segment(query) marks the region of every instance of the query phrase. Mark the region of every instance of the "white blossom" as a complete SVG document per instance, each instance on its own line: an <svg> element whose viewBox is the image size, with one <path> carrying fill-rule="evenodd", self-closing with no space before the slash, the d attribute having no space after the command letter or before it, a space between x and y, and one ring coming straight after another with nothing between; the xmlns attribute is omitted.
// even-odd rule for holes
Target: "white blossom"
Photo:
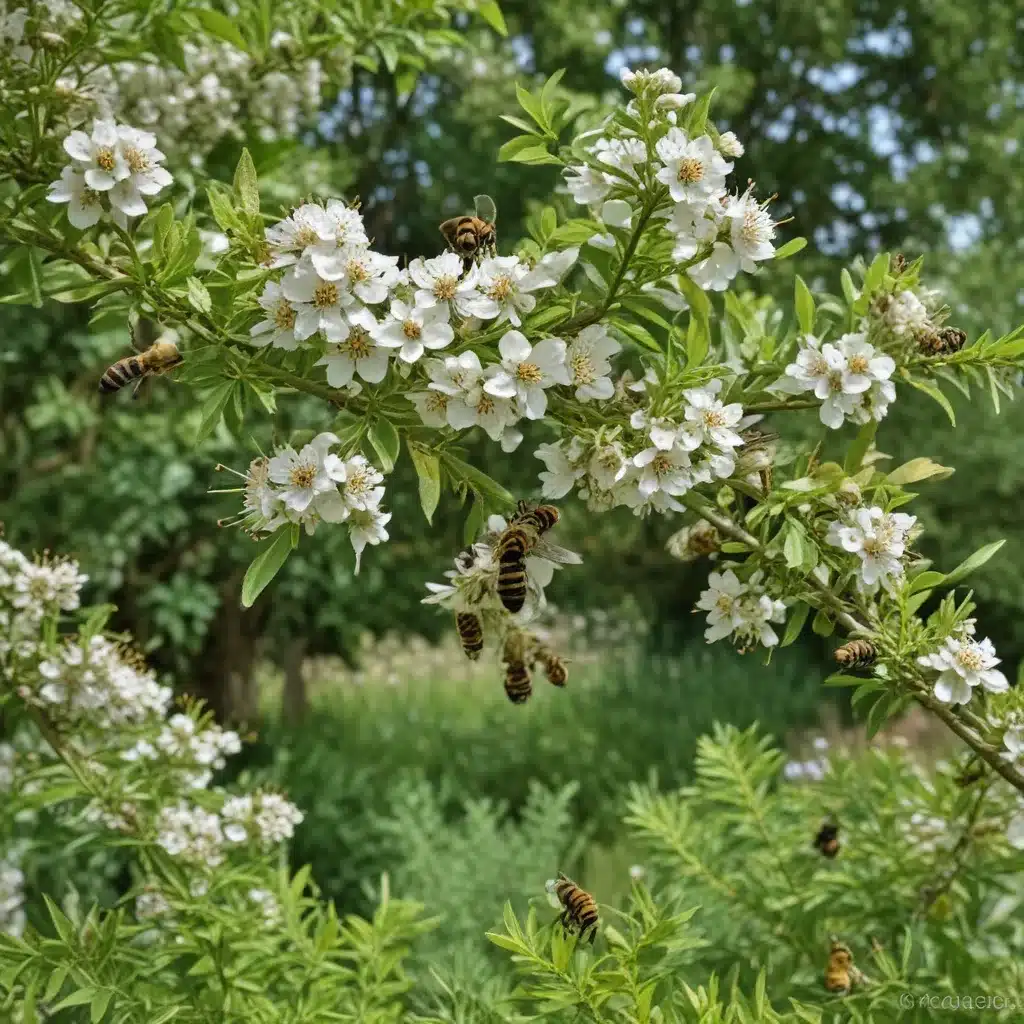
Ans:
<svg viewBox="0 0 1024 1024"><path fill-rule="evenodd" d="M732 170L732 166L715 149L711 138L705 135L692 139L681 128L673 127L656 144L656 150L664 165L656 174L657 179L668 186L671 197L676 203L707 204L724 192L726 175Z"/></svg>
<svg viewBox="0 0 1024 1024"><path fill-rule="evenodd" d="M542 485L542 496L548 499L553 500L563 497L571 491L578 480L584 476L586 471L572 459L564 441L553 444L541 444L535 451L535 457L543 461L547 468L539 474Z"/></svg>
<svg viewBox="0 0 1024 1024"><path fill-rule="evenodd" d="M388 348L396 348L400 359L408 363L414 363L421 357L426 349L435 350L445 348L454 339L454 331L448 321L448 311L446 306L440 304L428 307L418 307L397 299L392 302L388 319L374 328L373 335L378 345Z"/></svg>
<svg viewBox="0 0 1024 1024"><path fill-rule="evenodd" d="M368 383L377 383L384 379L387 372L390 353L386 348L382 348L374 334L378 326L377 320L366 307L358 307L353 310L346 311L345 320L348 330L343 340L328 344L326 354L314 365L327 367L327 383L334 388L346 387L353 379L355 374Z"/></svg>
<svg viewBox="0 0 1024 1024"><path fill-rule="evenodd" d="M84 230L94 225L100 220L104 213L101 193L88 185L83 172L68 164L62 170L60 179L50 184L47 196L48 201L56 203L68 203L68 219L72 226Z"/></svg>
<svg viewBox="0 0 1024 1024"><path fill-rule="evenodd" d="M344 341L349 329L344 310L355 302L353 296L338 283L321 278L312 267L299 264L283 280L281 286L282 295L292 304L295 311L294 336L300 342L320 331L329 342Z"/></svg>
<svg viewBox="0 0 1024 1024"><path fill-rule="evenodd" d="M730 242L733 250L739 260L740 268L747 272L753 272L758 262L774 257L774 224L765 206L755 200L750 189L741 196L728 198L723 215L730 226Z"/></svg>
<svg viewBox="0 0 1024 1024"><path fill-rule="evenodd" d="M621 349L620 344L608 334L603 325L595 324L583 329L570 343L566 352L566 364L571 376L570 385L575 387L575 397L581 401L610 399L614 394L614 386L610 378L611 368L609 358Z"/></svg>
<svg viewBox="0 0 1024 1024"><path fill-rule="evenodd" d="M162 808L157 823L157 843L172 856L195 864L213 868L222 863L225 856L223 849L225 838L220 817L196 805L190 805L183 801L174 806Z"/></svg>
<svg viewBox="0 0 1024 1024"><path fill-rule="evenodd" d="M500 365L491 369L484 384L484 391L497 398L516 399L523 414L530 419L542 419L547 407L545 389L557 384L570 384L569 372L565 365L566 351L565 341L555 338L546 339L532 346L523 334L514 330L505 333L499 342Z"/></svg>
<svg viewBox="0 0 1024 1024"><path fill-rule="evenodd" d="M851 510L846 521L837 520L830 523L826 539L829 543L857 556L859 560L859 581L865 588L872 588L880 583L887 588L903 577L902 557L905 552L908 534L916 522L916 517L900 513L888 513L878 507L862 508Z"/></svg>
<svg viewBox="0 0 1024 1024"><path fill-rule="evenodd" d="M356 555L355 572L359 572L362 553L367 544L376 545L389 539L389 535L385 527L391 518L391 513L386 513L375 507L368 507L361 510L354 510L348 520L348 524L351 542Z"/></svg>
<svg viewBox="0 0 1024 1024"><path fill-rule="evenodd" d="M475 315L472 311L480 302L482 297L476 285L477 279L474 274L463 279L463 258L454 252L446 252L432 259L416 258L409 263L409 275L417 289L414 296L415 305L425 308L440 305L450 314L453 310L463 317Z"/></svg>
<svg viewBox="0 0 1024 1024"><path fill-rule="evenodd" d="M938 651L919 657L918 663L939 673L934 685L934 693L937 699L945 703L965 704L970 701L973 688L979 685L984 689L993 693L1007 692L1009 685L1005 675L994 667L1001 662L996 656L993 645L988 638L978 641L968 637L958 637L949 636Z"/></svg>
<svg viewBox="0 0 1024 1024"><path fill-rule="evenodd" d="M907 289L891 297L885 309L882 319L895 335L912 337L926 330L930 325L929 313L925 305L913 290Z"/></svg>
<svg viewBox="0 0 1024 1024"><path fill-rule="evenodd" d="M337 281L348 292L364 303L376 305L387 300L390 290L398 281L397 257L386 256L376 252L363 245L347 245L327 254L314 251L312 255L313 265L320 277L327 281Z"/></svg>
<svg viewBox="0 0 1024 1024"><path fill-rule="evenodd" d="M300 343L295 334L296 314L295 308L285 296L279 283L272 281L268 281L257 301L266 314L265 318L250 329L252 344L261 347L268 344L287 351L295 350Z"/></svg>
<svg viewBox="0 0 1024 1024"><path fill-rule="evenodd" d="M328 449L339 441L336 435L326 432L320 434L298 452L290 447L284 448L269 461L268 471L270 481L283 486L279 496L286 506L300 513L306 510L317 495L335 487L335 482L332 478L328 461Z"/></svg>
<svg viewBox="0 0 1024 1024"><path fill-rule="evenodd" d="M743 440L735 428L743 417L743 410L740 404L732 403L727 406L717 398L722 386L721 379L715 379L704 387L686 390L683 394L686 404L684 416L686 422L680 432L680 442L687 450L692 451L702 444L713 445L728 453L732 448L743 444Z"/></svg>
<svg viewBox="0 0 1024 1024"><path fill-rule="evenodd" d="M320 204L307 203L294 210L292 214L266 229L265 236L272 255L271 268L277 268L294 265L307 255L311 256L314 250L326 257L330 257L335 250L338 231L337 223Z"/></svg>
<svg viewBox="0 0 1024 1024"><path fill-rule="evenodd" d="M711 253L705 258L687 269L687 273L702 290L724 291L738 274L740 267L740 259L730 246L723 242L715 242Z"/></svg>
<svg viewBox="0 0 1024 1024"><path fill-rule="evenodd" d="M739 580L732 568L719 572L712 572L709 577L709 588L701 594L697 607L708 612L708 627L705 632L706 642L713 642L731 635L735 641L745 646L755 642L767 647L778 645L779 637L771 625L785 622L785 605L779 600L773 599L764 592L762 571L755 572L745 584Z"/></svg>

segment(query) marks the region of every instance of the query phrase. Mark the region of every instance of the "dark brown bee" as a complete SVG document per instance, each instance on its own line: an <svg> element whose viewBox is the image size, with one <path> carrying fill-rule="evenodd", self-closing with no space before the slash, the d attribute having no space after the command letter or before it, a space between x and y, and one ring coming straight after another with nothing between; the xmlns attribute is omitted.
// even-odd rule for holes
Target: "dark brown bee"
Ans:
<svg viewBox="0 0 1024 1024"><path fill-rule="evenodd" d="M477 615L471 612L458 612L455 617L457 631L464 651L470 660L477 660L483 648L483 633L481 621Z"/></svg>
<svg viewBox="0 0 1024 1024"><path fill-rule="evenodd" d="M133 380L137 380L140 384L145 377L164 373L183 362L177 346L172 342L158 341L140 353L120 360L107 368L99 383L99 390L103 393L111 393L119 390ZM137 384L135 394L139 393Z"/></svg>
<svg viewBox="0 0 1024 1024"><path fill-rule="evenodd" d="M907 264L906 257L901 253L897 253L891 257L890 266L891 271L894 275L898 276L902 274L906 268Z"/></svg>
<svg viewBox="0 0 1024 1024"><path fill-rule="evenodd" d="M477 257L496 255L496 230L494 224L477 216L466 215L445 220L440 226L440 230L448 242L451 249L463 257L464 267L467 271Z"/></svg>
<svg viewBox="0 0 1024 1024"><path fill-rule="evenodd" d="M564 909L558 920L566 932L577 932L581 942L589 929L592 945L596 937L599 918L597 904L592 896L560 872L557 880L547 882L547 890L554 894Z"/></svg>
<svg viewBox="0 0 1024 1024"><path fill-rule="evenodd" d="M824 978L826 991L844 994L849 993L852 983L851 976L854 972L852 952L847 945L832 939Z"/></svg>
<svg viewBox="0 0 1024 1024"><path fill-rule="evenodd" d="M506 663L505 670L504 688L509 700L515 704L525 703L530 697L532 693L532 683L530 670L525 663L521 662Z"/></svg>
<svg viewBox="0 0 1024 1024"><path fill-rule="evenodd" d="M829 859L834 859L840 851L839 832L839 824L833 820L823 822L813 841L812 845L825 857Z"/></svg>
<svg viewBox="0 0 1024 1024"><path fill-rule="evenodd" d="M836 662L845 669L857 669L867 667L875 661L877 654L875 648L869 641L862 639L853 639L835 650L833 656Z"/></svg>
<svg viewBox="0 0 1024 1024"><path fill-rule="evenodd" d="M927 354L934 355L952 354L962 349L967 340L966 332L961 329L953 327L944 327L926 332L919 337L918 343L921 350Z"/></svg>
<svg viewBox="0 0 1024 1024"><path fill-rule="evenodd" d="M527 590L526 556L534 547L538 538L559 520L559 511L552 505L541 505L531 510L525 502L520 502L518 510L513 516L508 527L499 539L495 549L499 565L497 587L497 593L504 607L513 614L521 610L525 602Z"/></svg>
<svg viewBox="0 0 1024 1024"><path fill-rule="evenodd" d="M568 676L568 670L565 662L559 655L547 648L541 648L539 655L539 660L544 669L547 680L554 686L563 687L567 684Z"/></svg>

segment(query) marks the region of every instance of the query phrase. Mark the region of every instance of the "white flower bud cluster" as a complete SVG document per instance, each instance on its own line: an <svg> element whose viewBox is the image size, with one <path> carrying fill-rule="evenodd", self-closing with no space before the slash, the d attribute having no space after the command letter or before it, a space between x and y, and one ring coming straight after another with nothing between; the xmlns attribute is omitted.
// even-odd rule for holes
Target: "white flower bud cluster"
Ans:
<svg viewBox="0 0 1024 1024"><path fill-rule="evenodd" d="M272 532L289 523L301 523L310 535L321 521L346 524L356 556L356 570L358 574L362 552L367 545L376 545L388 539L386 527L392 516L379 508L385 493L383 474L358 453L344 460L330 449L340 441L332 432L322 432L298 451L289 446L279 448L273 457L253 460L246 475L241 520L253 533Z"/></svg>
<svg viewBox="0 0 1024 1024"><path fill-rule="evenodd" d="M214 770L222 769L226 763L225 758L241 751L241 742L237 732L222 729L218 724L206 723L201 729L194 718L179 713L170 717L154 740L141 739L121 754L123 760L131 761L160 759L182 770L182 782L190 789L203 789L208 786Z"/></svg>
<svg viewBox="0 0 1024 1024"><path fill-rule="evenodd" d="M119 226L126 227L128 217L144 216L148 210L144 197L155 195L173 182L171 175L161 164L165 155L156 148L156 137L150 133L108 120L96 119L90 135L76 129L64 141L64 148L73 161L63 168L61 178L51 184L47 199L53 203L68 204L68 219L75 228L90 228L108 213Z"/></svg>
<svg viewBox="0 0 1024 1024"><path fill-rule="evenodd" d="M156 841L170 855L194 865L215 868L225 860L224 845L225 839L220 816L199 806L182 801L174 807L165 807L160 813L157 824L158 832Z"/></svg>
<svg viewBox="0 0 1024 1024"><path fill-rule="evenodd" d="M895 398L895 386L891 379L896 367L894 359L878 350L867 341L867 333L845 333L834 343L823 343L813 335L803 335L796 361L786 367L785 375L767 389L772 392L792 395L810 392L822 403L819 412L820 422L833 429L839 429L847 419L859 424L883 420Z"/></svg>
<svg viewBox="0 0 1024 1024"><path fill-rule="evenodd" d="M567 168L566 187L577 203L591 207L606 227L630 229L637 204L645 200L652 179L667 188L667 200L659 204L655 213L675 239L673 257L703 290L724 291L740 271L754 272L757 263L774 257L774 224L765 204L757 202L750 187L742 196L728 193L725 180L734 167L730 160L743 155L743 146L731 131L715 138L706 133L693 135L680 125L682 111L694 101L696 94L681 92L681 79L665 67L652 72L623 69L619 78L636 97L626 108L632 118L654 115L647 125L654 136L657 161L650 162L646 145L636 134L616 120L609 120L586 151L590 160ZM614 235L596 234L589 244L615 248Z"/></svg>
<svg viewBox="0 0 1024 1024"><path fill-rule="evenodd" d="M779 637L771 625L785 622L785 606L781 600L773 599L766 593L763 571L758 570L745 582L739 579L733 569L727 568L721 572L710 572L708 589L702 592L696 607L708 612L705 639L710 643L731 636L742 651L756 642L768 648L779 644Z"/></svg>
<svg viewBox="0 0 1024 1024"><path fill-rule="evenodd" d="M224 838L231 843L240 843L254 841L266 848L278 844L292 837L295 828L303 819L302 813L289 801L278 793L262 791L251 794L229 797L222 806L221 815L224 825Z"/></svg>
<svg viewBox="0 0 1024 1024"><path fill-rule="evenodd" d="M630 432L612 437L608 435L590 443L577 436L540 446L535 453L548 468L540 474L543 496L554 499L565 496L575 485L594 511L624 505L632 508L637 515L685 510L676 499L699 484L730 477L736 469L735 449L744 442L737 430L743 423L743 408L737 403L726 405L718 398L723 382L717 378L704 386L683 391L682 423L637 409L629 419Z"/></svg>

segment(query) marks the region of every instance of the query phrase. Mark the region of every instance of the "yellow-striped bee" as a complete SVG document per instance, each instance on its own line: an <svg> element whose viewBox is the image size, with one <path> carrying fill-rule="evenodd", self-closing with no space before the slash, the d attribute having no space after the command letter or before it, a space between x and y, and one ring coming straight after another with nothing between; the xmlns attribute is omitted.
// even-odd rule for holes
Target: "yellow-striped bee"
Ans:
<svg viewBox="0 0 1024 1024"><path fill-rule="evenodd" d="M592 896L560 872L557 880L549 880L546 886L548 892L554 895L564 909L558 920L566 932L576 932L581 942L589 929L590 933L589 943L593 944L596 937L599 918L597 903Z"/></svg>
<svg viewBox="0 0 1024 1024"><path fill-rule="evenodd" d="M513 614L521 610L526 601L527 587L526 557L535 547L540 536L557 523L559 516L558 509L550 505L541 505L531 510L525 502L520 502L518 510L498 540L495 549L498 566L497 594L504 607Z"/></svg>
<svg viewBox="0 0 1024 1024"><path fill-rule="evenodd" d="M568 671L565 661L556 653L545 647L539 651L539 660L543 667L547 679L553 686L563 687L567 684L568 676Z"/></svg>
<svg viewBox="0 0 1024 1024"><path fill-rule="evenodd" d="M463 257L464 269L468 271L475 259L484 256L496 256L496 207L489 195L475 196L475 214L451 218L440 224L440 230L448 242L451 249Z"/></svg>
<svg viewBox="0 0 1024 1024"><path fill-rule="evenodd" d="M470 660L477 660L483 648L483 633L481 621L477 615L471 612L457 612L455 617L457 630L463 650Z"/></svg>
<svg viewBox="0 0 1024 1024"><path fill-rule="evenodd" d="M528 663L527 636L519 630L513 629L506 636L503 647L502 656L505 672L504 685L506 694L512 703L521 704L528 700L532 693L532 679Z"/></svg>
<svg viewBox="0 0 1024 1024"><path fill-rule="evenodd" d="M855 972L852 953L849 947L833 938L831 944L824 978L826 991L846 995L850 990Z"/></svg>
<svg viewBox="0 0 1024 1024"><path fill-rule="evenodd" d="M967 333L961 329L953 327L942 327L922 333L917 341L922 352L932 355L952 354L960 350L967 341Z"/></svg>
<svg viewBox="0 0 1024 1024"><path fill-rule="evenodd" d="M877 654L875 647L868 641L864 639L853 639L835 650L833 655L836 662L844 668L851 669L865 668L875 661Z"/></svg>
<svg viewBox="0 0 1024 1024"><path fill-rule="evenodd" d="M831 818L823 822L812 843L813 847L819 850L820 854L829 859L834 859L840 851L839 832L839 824Z"/></svg>
<svg viewBox="0 0 1024 1024"><path fill-rule="evenodd" d="M119 390L133 380L138 381L133 393L133 397L137 396L139 386L146 377L165 373L183 362L183 358L175 344L169 341L157 341L142 352L122 359L107 368L99 381L99 390L103 393L111 393Z"/></svg>

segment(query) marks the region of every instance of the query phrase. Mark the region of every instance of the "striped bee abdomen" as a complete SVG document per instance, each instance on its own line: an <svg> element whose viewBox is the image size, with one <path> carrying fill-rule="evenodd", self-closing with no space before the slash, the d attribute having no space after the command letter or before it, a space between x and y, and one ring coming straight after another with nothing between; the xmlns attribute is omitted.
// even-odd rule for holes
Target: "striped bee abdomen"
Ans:
<svg viewBox="0 0 1024 1024"><path fill-rule="evenodd" d="M468 658L475 661L479 656L483 648L483 634L482 627L479 617L471 612L458 612L456 616L456 625L462 647Z"/></svg>
<svg viewBox="0 0 1024 1024"><path fill-rule="evenodd" d="M591 895L565 876L560 875L554 890L564 909L560 920L566 930L570 931L575 930L582 940L589 930L592 944L596 936L599 917L596 901Z"/></svg>
<svg viewBox="0 0 1024 1024"><path fill-rule="evenodd" d="M526 554L531 546L531 540L527 532L520 527L511 527L502 537L498 545L497 554L499 566L498 570L497 593L504 607L511 613L517 613L525 603L527 588Z"/></svg>
<svg viewBox="0 0 1024 1024"><path fill-rule="evenodd" d="M832 822L826 822L821 827L815 837L813 845L823 856L829 859L835 858L840 851L839 832L839 826Z"/></svg>
<svg viewBox="0 0 1024 1024"><path fill-rule="evenodd" d="M531 510L521 503L520 511L515 514L512 519L512 524L535 529L539 535L552 528L558 522L560 514L557 508L552 505L541 505Z"/></svg>
<svg viewBox="0 0 1024 1024"><path fill-rule="evenodd" d="M99 383L99 390L104 393L115 392L130 382L141 377L145 372L141 363L137 357L133 356L121 360L107 368Z"/></svg>
<svg viewBox="0 0 1024 1024"><path fill-rule="evenodd" d="M528 700L532 693L531 675L527 666L522 661L506 665L504 688L509 700L515 704L521 704Z"/></svg>
<svg viewBox="0 0 1024 1024"><path fill-rule="evenodd" d="M845 668L853 669L866 667L874 662L876 657L876 651L874 647L869 641L862 639L853 639L835 650L834 658L837 663Z"/></svg>

